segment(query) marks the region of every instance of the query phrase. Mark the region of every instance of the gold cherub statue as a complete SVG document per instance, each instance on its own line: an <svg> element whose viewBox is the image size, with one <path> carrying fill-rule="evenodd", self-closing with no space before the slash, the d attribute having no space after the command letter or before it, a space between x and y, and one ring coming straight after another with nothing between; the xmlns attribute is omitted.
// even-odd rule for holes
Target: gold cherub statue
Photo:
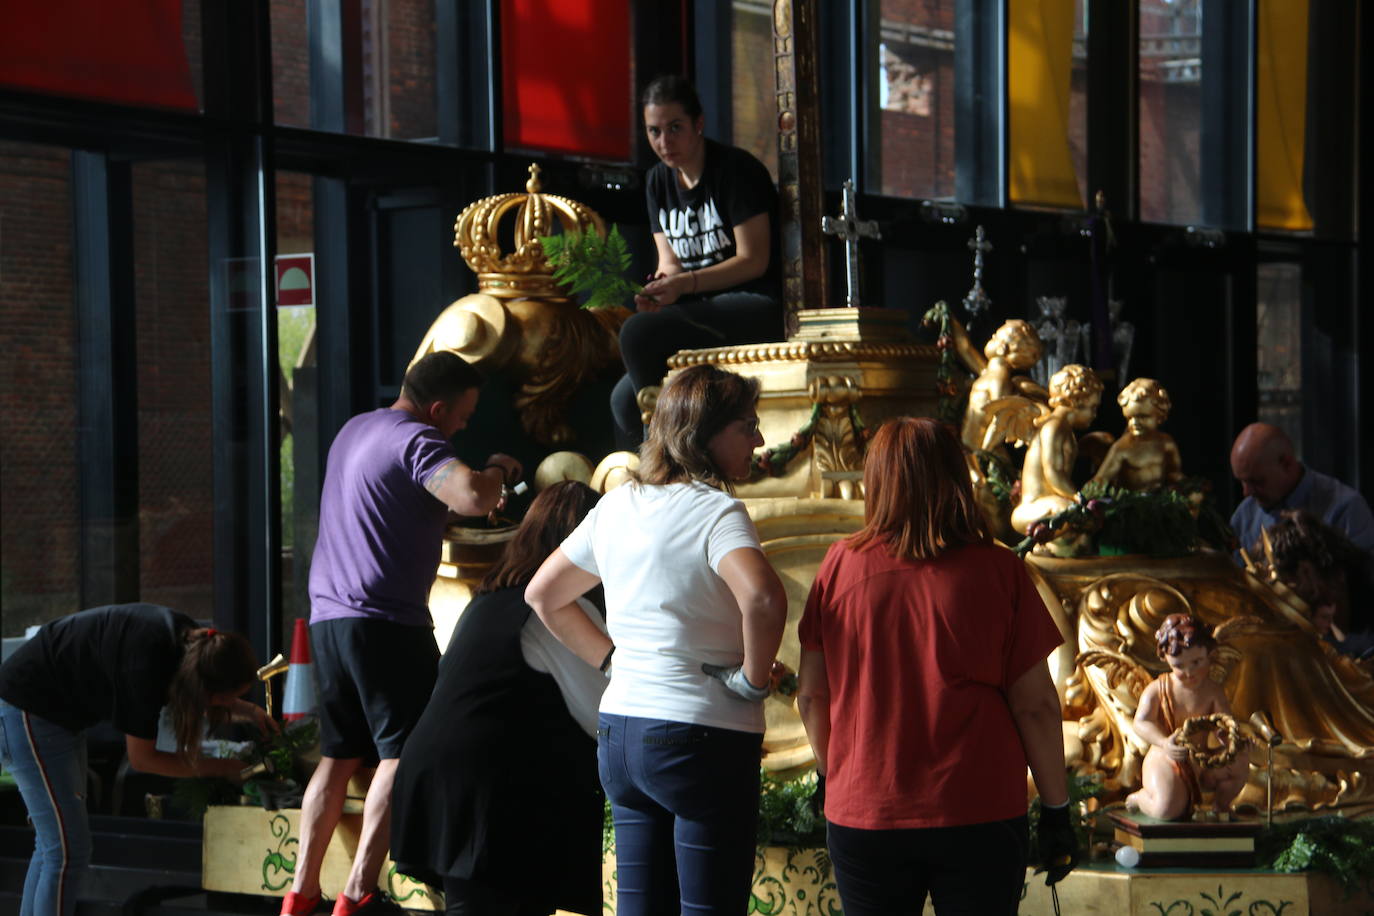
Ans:
<svg viewBox="0 0 1374 916"><path fill-rule="evenodd" d="M981 354L974 347L965 329L956 319L951 319L951 332L956 352L966 367L978 377L971 383L961 434L962 441L969 450L984 449L984 438L990 419L987 409L990 404L1003 398L1018 395L1040 402L1048 401L1048 392L1028 376L1017 374L1036 364L1042 356L1042 344L1034 327L1024 320L1011 319L1003 323L986 343Z"/></svg>
<svg viewBox="0 0 1374 916"><path fill-rule="evenodd" d="M1171 408L1171 401L1166 390L1154 379L1136 378L1122 390L1117 399L1127 420L1127 430L1112 444L1093 478L1093 482L1099 482L1139 491L1155 490L1183 479L1181 457L1173 437L1157 428L1167 417Z"/></svg>
<svg viewBox="0 0 1374 916"><path fill-rule="evenodd" d="M1003 398L988 404L989 425L984 438L984 448L1002 441L1028 445L1022 471L1020 501L1011 514L1011 526L1019 533L1027 533L1033 524L1057 513L1075 502L1077 489L1072 480L1072 473L1078 453L1077 430L1085 428L1093 421L1100 402L1103 385L1091 369L1075 363L1060 368L1050 380L1049 407L1019 396Z"/></svg>

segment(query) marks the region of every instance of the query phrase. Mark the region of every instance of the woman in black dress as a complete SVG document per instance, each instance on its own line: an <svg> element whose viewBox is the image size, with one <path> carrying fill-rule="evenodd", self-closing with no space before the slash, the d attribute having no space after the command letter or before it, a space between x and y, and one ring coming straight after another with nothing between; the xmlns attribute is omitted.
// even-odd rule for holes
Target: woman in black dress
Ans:
<svg viewBox="0 0 1374 916"><path fill-rule="evenodd" d="M442 660L432 699L402 751L393 794L391 851L398 871L444 889L447 913L489 916L545 916L559 908L585 914L601 913L601 830L604 802L597 774L595 720L605 677L557 642L523 600L524 588L546 557L569 535L598 499L596 492L581 483L566 480L540 492L498 564L488 573L461 617ZM588 603L595 620L604 613Z"/></svg>

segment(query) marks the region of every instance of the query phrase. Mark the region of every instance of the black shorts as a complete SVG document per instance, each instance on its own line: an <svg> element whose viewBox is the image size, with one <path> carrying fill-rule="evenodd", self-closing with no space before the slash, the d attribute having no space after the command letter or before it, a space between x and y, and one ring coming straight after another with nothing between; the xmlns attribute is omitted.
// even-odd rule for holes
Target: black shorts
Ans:
<svg viewBox="0 0 1374 916"><path fill-rule="evenodd" d="M321 701L321 755L336 759L362 759L366 765L373 766L381 759L398 759L404 743L425 709L436 681L439 653L432 629L364 618L341 618L312 623L310 630L316 679Z"/></svg>

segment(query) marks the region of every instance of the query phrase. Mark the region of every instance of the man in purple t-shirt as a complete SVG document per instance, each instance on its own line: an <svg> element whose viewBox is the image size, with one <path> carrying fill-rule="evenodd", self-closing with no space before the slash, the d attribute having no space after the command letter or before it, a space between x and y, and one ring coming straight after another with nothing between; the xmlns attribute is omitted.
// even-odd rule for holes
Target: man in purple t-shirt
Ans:
<svg viewBox="0 0 1374 916"><path fill-rule="evenodd" d="M504 502L504 488L523 473L518 460L494 453L481 471L464 466L448 442L475 411L482 377L453 352L434 352L417 361L406 373L400 397L393 405L353 417L338 433L329 452L319 514L319 532L310 572L311 640L321 703L321 761L306 790L301 813L299 856L291 891L284 899L280 913L302 916L313 911L320 901L319 874L324 854L342 811L348 781L361 767L375 768L365 803L362 830L350 874L332 912L345 916L388 905L375 886L388 846L392 783L403 743L423 711L436 680L438 656L427 599L440 559L443 533L449 511L468 516L484 515Z"/></svg>

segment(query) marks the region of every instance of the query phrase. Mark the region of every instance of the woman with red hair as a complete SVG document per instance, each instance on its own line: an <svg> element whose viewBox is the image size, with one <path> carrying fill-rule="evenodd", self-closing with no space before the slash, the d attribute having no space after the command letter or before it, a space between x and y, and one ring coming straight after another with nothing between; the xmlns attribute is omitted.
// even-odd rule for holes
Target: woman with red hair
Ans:
<svg viewBox="0 0 1374 916"><path fill-rule="evenodd" d="M824 784L828 842L845 916L921 911L928 892L938 913L1016 913L1029 844L1025 781L1027 764L1041 793L1040 854L1052 884L1072 869L1077 845L1069 821L1059 702L1045 658L1062 640L1019 558L993 541L975 501L962 448L952 428L927 418L899 418L879 428L865 459L865 527L832 546L817 573L799 629L801 648L799 706Z"/></svg>

